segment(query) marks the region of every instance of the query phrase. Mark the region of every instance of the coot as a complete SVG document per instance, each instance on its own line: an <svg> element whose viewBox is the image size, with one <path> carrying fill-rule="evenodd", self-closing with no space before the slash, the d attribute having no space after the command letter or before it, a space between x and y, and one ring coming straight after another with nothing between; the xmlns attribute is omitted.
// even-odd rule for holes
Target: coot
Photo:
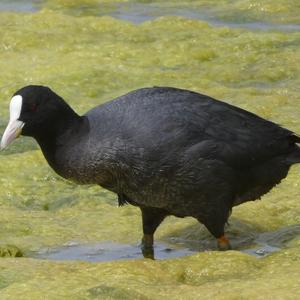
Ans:
<svg viewBox="0 0 300 300"><path fill-rule="evenodd" d="M142 215L143 227L142 251L145 257L153 257L153 234L165 217L171 215L179 217L192 216L205 225L218 242L218 247L222 250L230 249L229 241L224 235L224 226L233 207L244 202L257 199L266 193L286 176L291 165L300 162L300 137L290 131L247 111L192 91L166 87L141 88L99 106L80 116L59 96L47 87L30 85L23 88L16 92L10 101L10 120L1 141L1 149L5 148L20 134L35 138L50 166L62 177L84 184L97 184L117 194L120 206L128 203L139 207Z"/></svg>

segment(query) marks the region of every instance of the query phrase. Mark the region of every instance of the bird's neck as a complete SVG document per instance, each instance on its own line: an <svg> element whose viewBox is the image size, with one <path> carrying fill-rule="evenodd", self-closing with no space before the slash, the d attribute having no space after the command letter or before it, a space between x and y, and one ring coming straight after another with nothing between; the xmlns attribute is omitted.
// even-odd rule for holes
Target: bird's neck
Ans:
<svg viewBox="0 0 300 300"><path fill-rule="evenodd" d="M34 137L37 141L48 163L53 170L57 173L63 177L68 178L64 166L60 165L62 164L61 160L66 160L66 157L70 151L76 152L76 149L81 142L82 138L89 129L87 120L83 117L81 117L75 113L70 112L70 114L63 116L65 118L56 120L55 124L49 125L48 131Z"/></svg>

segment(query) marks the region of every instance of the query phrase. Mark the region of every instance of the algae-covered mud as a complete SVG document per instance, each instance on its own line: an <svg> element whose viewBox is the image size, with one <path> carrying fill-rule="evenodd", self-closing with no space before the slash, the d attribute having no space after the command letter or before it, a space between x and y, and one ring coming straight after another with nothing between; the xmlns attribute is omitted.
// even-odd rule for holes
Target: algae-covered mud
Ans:
<svg viewBox="0 0 300 300"><path fill-rule="evenodd" d="M234 209L227 230L235 251L221 253L216 251L215 242L206 229L191 218L181 219L170 217L159 228L156 234L158 261L142 260L138 246L141 235L141 222L138 208L128 206L117 208L116 196L96 186L79 186L61 179L48 166L34 141L23 137L0 155L0 256L0 299L295 299L300 293L300 166L293 167L287 178L260 201L248 203ZM0 128L2 133L7 122L10 97L20 87L30 84L48 85L67 100L76 111L83 113L92 107L136 88L156 85L186 88L210 95L249 110L300 133L300 64L299 1L213 1L151 1L50 0L46 1L1 1L0 8Z"/></svg>

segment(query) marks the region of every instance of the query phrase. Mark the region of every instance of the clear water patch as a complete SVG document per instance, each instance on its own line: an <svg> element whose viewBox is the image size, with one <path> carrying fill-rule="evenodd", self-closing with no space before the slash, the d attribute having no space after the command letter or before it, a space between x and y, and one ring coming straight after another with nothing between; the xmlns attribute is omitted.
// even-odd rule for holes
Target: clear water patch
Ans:
<svg viewBox="0 0 300 300"><path fill-rule="evenodd" d="M139 245L134 245L124 244L107 241L99 243L82 244L75 242L70 242L60 247L43 249L33 255L36 258L54 260L77 260L93 262L99 262L119 260L138 259L143 258L140 247ZM155 259L165 259L179 257L192 254L194 251L184 248L171 246L162 242L156 243L154 248L155 254Z"/></svg>
<svg viewBox="0 0 300 300"><path fill-rule="evenodd" d="M124 244L108 241L96 243L88 243L84 244L72 241L60 246L52 248L44 248L32 255L34 258L63 261L68 260L76 260L92 262L99 262L119 260L138 259L143 257L139 245ZM250 255L260 258L264 257L272 253L284 249L290 241L300 234L300 224L283 228L276 231L262 233L257 235L254 240L248 239L248 240L236 238L232 239L233 249L239 250ZM213 240L205 241L187 241L172 239L175 243L169 243L160 241L156 241L154 248L155 256L155 260L168 259L191 255L200 251L216 250L215 244Z"/></svg>
<svg viewBox="0 0 300 300"><path fill-rule="evenodd" d="M39 0L24 0L26 1L15 0L9 1L11 0L4 0L0 1L0 11L4 11L23 12L34 12L39 10L40 8L40 6L43 1Z"/></svg>

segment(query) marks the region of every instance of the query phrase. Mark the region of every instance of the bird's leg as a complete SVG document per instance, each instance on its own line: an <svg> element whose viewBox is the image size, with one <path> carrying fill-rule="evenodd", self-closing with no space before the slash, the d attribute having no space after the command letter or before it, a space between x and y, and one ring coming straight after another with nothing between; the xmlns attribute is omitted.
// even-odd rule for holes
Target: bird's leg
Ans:
<svg viewBox="0 0 300 300"><path fill-rule="evenodd" d="M141 248L144 258L147 258L154 259L153 239L153 234L145 234L145 232L142 238Z"/></svg>
<svg viewBox="0 0 300 300"><path fill-rule="evenodd" d="M218 249L221 251L231 250L231 246L229 241L228 238L226 238L224 234L221 237L217 238L217 241Z"/></svg>
<svg viewBox="0 0 300 300"><path fill-rule="evenodd" d="M153 238L154 233L157 228L163 220L165 218L166 214L164 210L153 208L149 208L141 207L142 216L143 230L143 236L141 245L141 249L144 257L147 258L154 259Z"/></svg>
<svg viewBox="0 0 300 300"><path fill-rule="evenodd" d="M217 245L219 250L222 251L230 250L231 246L229 241L227 237L225 237L224 232L225 223L227 222L227 218L225 216L222 221L222 219L219 214L219 217L211 217L206 220L202 222L210 232L217 240Z"/></svg>

